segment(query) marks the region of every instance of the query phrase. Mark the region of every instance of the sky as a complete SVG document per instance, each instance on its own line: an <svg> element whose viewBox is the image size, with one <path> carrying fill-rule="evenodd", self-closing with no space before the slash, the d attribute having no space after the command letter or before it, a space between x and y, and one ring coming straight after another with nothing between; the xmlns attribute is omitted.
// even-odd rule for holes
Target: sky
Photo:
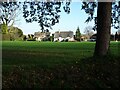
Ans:
<svg viewBox="0 0 120 90"><path fill-rule="evenodd" d="M73 31L75 34L75 32L78 26L80 28L80 32L83 34L84 34L85 28L85 27L90 26L94 26L94 21L88 22L90 23L85 23L85 19L86 20L88 16L83 9L82 11L81 8L81 2L72 2L70 5L70 14L65 13L63 10L63 8L61 8L62 13L61 11L60 16L59 23L55 24L52 28L54 29L49 31L51 32L51 34L57 31ZM15 26L16 26L21 29L23 30L24 35L30 34L34 34L34 32L42 31L40 29L40 28L39 24L36 22L30 23L26 23L26 22L22 16L22 15L21 13L18 17L19 21L16 22ZM118 30L116 30L112 28L111 33L114 33Z"/></svg>

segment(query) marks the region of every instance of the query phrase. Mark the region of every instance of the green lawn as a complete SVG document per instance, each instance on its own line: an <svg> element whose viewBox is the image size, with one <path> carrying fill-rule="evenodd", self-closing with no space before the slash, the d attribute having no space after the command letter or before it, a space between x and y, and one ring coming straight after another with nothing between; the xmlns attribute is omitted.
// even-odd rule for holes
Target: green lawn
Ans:
<svg viewBox="0 0 120 90"><path fill-rule="evenodd" d="M7 41L3 41L2 44L2 56L3 76L3 88L21 88L19 87L26 88L46 88L44 87L53 88L80 88L89 87L87 88L94 87L104 87L108 88L113 87L118 87L118 79L117 81L118 75L118 70L119 66L118 63L119 55L118 50L120 42L111 42L110 49L110 55L106 57L100 59L92 58L94 52L95 42L29 42ZM98 75L97 77L97 73L101 73ZM109 78L109 80L106 79ZM112 67L111 69L109 68ZM110 77L108 76L111 75ZM111 76L116 76L114 77Z"/></svg>

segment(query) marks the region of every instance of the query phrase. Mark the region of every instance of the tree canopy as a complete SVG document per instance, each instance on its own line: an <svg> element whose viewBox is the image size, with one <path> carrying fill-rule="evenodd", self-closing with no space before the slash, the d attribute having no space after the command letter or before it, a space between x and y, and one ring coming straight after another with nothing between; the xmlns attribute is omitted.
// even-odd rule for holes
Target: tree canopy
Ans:
<svg viewBox="0 0 120 90"><path fill-rule="evenodd" d="M32 0L34 1L25 1L22 3L23 2L16 3L18 2L0 2L0 12L2 12L2 14L0 16L1 19L0 22L5 22L9 23L13 18L15 14L16 13L12 13L22 4L23 10L23 17L24 17L26 22L30 23L34 22L34 21L39 23L39 27L40 26L42 31L46 30L47 29L52 29L52 25L53 26L57 23L59 23L61 8L63 6L64 11L69 14L70 12L70 6L71 0L66 0L68 1L61 0L63 1L57 0L54 1L50 0L38 1ZM97 26L97 16L95 14L95 10L98 6L98 2L93 2L85 1L87 2L82 2L82 7L81 9L85 11L88 16L88 20L87 18L86 22L89 22L94 19L95 23L95 25L93 29L96 30ZM112 2L112 11L111 22L111 26L112 26L117 29L119 28L118 22L119 24L120 22L119 18L120 14L120 1L116 2Z"/></svg>
<svg viewBox="0 0 120 90"><path fill-rule="evenodd" d="M7 33L8 31L8 24L11 24L9 23L13 24L15 20L16 14L17 9L18 11L19 5L17 2L6 2L2 1L2 3L0 0L0 24L3 24L4 26L4 33Z"/></svg>
<svg viewBox="0 0 120 90"><path fill-rule="evenodd" d="M7 24L9 24L13 19L14 21L14 19L16 15L16 11L19 7L19 4L16 2L0 2L0 22L3 23L3 22Z"/></svg>
<svg viewBox="0 0 120 90"><path fill-rule="evenodd" d="M82 4L82 8L86 13L87 15L88 13L88 20L87 18L86 22L89 22L94 19L95 25L93 28L95 31L97 28L97 16L95 14L95 9L98 8L98 2L83 2ZM112 2L112 10L111 14L112 12L111 19L111 26L115 28L116 29L120 28L120 26L117 24L120 23L120 18L119 20L120 12L120 1L116 2Z"/></svg>
<svg viewBox="0 0 120 90"><path fill-rule="evenodd" d="M41 28L42 32L47 29L52 29L52 26L56 24L57 23L59 23L60 15L59 13L62 11L60 10L61 6L65 3L64 2L60 2L59 0L52 1L48 0L50 1L39 2L41 1L35 2L24 2L23 5L23 17L25 18L26 22L30 23L34 21L39 23L39 25ZM63 7L63 8L66 13L70 13L70 9L69 4L70 6L70 0L68 0Z"/></svg>

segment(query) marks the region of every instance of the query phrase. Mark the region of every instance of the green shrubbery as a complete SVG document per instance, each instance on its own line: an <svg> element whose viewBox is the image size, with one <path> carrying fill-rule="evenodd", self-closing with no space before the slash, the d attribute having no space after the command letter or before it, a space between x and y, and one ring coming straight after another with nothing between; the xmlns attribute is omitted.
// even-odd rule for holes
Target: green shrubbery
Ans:
<svg viewBox="0 0 120 90"><path fill-rule="evenodd" d="M2 40L10 41L10 37L11 39L9 32L8 34L4 34L3 32L2 36Z"/></svg>
<svg viewBox="0 0 120 90"><path fill-rule="evenodd" d="M12 26L9 27L4 24L2 24L1 23L0 28L2 32L2 40L5 41L3 40L8 41L12 41L16 40L19 41L23 40L23 34L22 30L16 27L12 27Z"/></svg>
<svg viewBox="0 0 120 90"><path fill-rule="evenodd" d="M2 24L0 24L0 28L3 34L9 33L8 32L8 26L4 23Z"/></svg>

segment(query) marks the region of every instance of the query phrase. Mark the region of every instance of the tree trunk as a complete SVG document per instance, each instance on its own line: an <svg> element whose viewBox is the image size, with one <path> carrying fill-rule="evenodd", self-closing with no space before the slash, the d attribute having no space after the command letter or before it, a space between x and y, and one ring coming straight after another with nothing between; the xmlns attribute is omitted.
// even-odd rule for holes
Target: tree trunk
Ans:
<svg viewBox="0 0 120 90"><path fill-rule="evenodd" d="M94 56L101 56L99 57L107 55L109 48L110 41L110 37L111 31L110 33L111 29L111 17L112 3L110 2L98 2L98 6L97 17L97 38L94 54Z"/></svg>

